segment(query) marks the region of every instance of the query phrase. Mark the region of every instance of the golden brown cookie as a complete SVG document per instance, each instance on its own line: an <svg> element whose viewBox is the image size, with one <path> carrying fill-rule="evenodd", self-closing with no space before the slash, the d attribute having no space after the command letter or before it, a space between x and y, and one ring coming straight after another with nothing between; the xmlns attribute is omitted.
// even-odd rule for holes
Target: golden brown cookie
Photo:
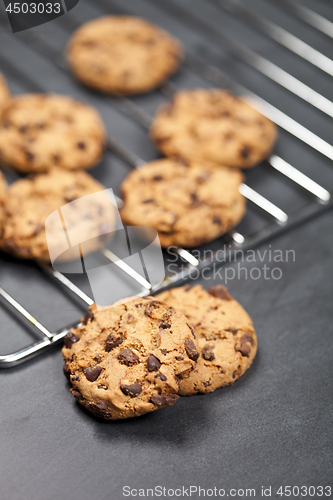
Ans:
<svg viewBox="0 0 333 500"><path fill-rule="evenodd" d="M195 369L186 380L181 380L179 395L191 395L197 393L212 393L215 389L229 385L239 378L251 365L257 351L257 337L250 317L238 302L231 297L224 286L220 285L211 288L208 292L199 285L194 286L187 285L158 294L156 298L184 313L193 329L199 346L200 356Z"/></svg>
<svg viewBox="0 0 333 500"><path fill-rule="evenodd" d="M276 125L245 102L226 91L218 89L196 89L181 91L177 93L171 103L163 106L157 113L151 128L151 136L157 146L165 155L180 157L190 160L211 162L216 165L246 168L252 167L267 157L273 146L277 135Z"/></svg>
<svg viewBox="0 0 333 500"><path fill-rule="evenodd" d="M159 86L172 74L176 71L183 58L183 50L180 42L161 29L140 18L125 16L106 16L89 22L80 27L73 35L68 46L68 60L71 68L79 80L90 87L106 93L125 95L143 93L147 92Z"/></svg>
<svg viewBox="0 0 333 500"><path fill-rule="evenodd" d="M9 101L11 97L11 95L6 82L2 74L0 72L0 117L4 108L7 104Z"/></svg>
<svg viewBox="0 0 333 500"><path fill-rule="evenodd" d="M213 240L227 231L241 220L245 211L245 199L239 192L239 187L243 179L242 173L237 169L210 169L195 161L189 164L170 158L154 161L137 170L131 172L121 185L124 201L124 206L121 211L121 217L126 224L152 227L158 231L161 245L165 247L172 245L191 247Z"/></svg>
<svg viewBox="0 0 333 500"><path fill-rule="evenodd" d="M89 242L96 234L111 232L114 227L114 210L107 198L104 191L95 199L82 197L105 190L104 186L99 183L84 171L68 171L55 168L44 174L37 174L16 181L9 187L6 205L6 219L0 244L0 248L20 258L35 259L42 261L50 261L49 250L50 246L55 256L61 254L66 239L63 225L63 221L72 244L77 239L88 242L84 249L84 253L94 250L99 244L97 239L92 239L89 247ZM48 239L46 239L45 222L50 215L66 204L66 211L62 208L62 221L56 211L56 217L48 223ZM62 261L77 257L77 253L73 248L73 253L64 253ZM102 226L103 231L99 231Z"/></svg>
<svg viewBox="0 0 333 500"><path fill-rule="evenodd" d="M97 307L91 307L88 313L82 321L82 325L72 330L64 339L63 355L65 361L64 372L73 386L71 392L80 403L97 416L110 420L121 419L137 416L174 404L178 398L179 380L188 376L195 366L199 355L191 329L182 313L151 297L138 298L97 311Z"/></svg>
<svg viewBox="0 0 333 500"><path fill-rule="evenodd" d="M63 95L26 94L13 98L4 109L0 123L0 161L21 172L39 172L46 171L55 166L71 170L91 168L101 159L105 140L105 130L98 112L90 106Z"/></svg>
<svg viewBox="0 0 333 500"><path fill-rule="evenodd" d="M2 173L0 171L0 238L1 236L3 231L3 227L6 215L6 211L5 207L7 200L7 190L8 190L6 182Z"/></svg>

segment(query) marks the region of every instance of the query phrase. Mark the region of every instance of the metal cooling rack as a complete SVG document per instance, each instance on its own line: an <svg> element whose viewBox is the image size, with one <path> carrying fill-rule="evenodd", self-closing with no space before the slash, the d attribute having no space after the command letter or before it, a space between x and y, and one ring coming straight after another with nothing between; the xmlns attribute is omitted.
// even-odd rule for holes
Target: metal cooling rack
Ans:
<svg viewBox="0 0 333 500"><path fill-rule="evenodd" d="M300 208L286 212L246 184L241 185L241 193L270 219L259 230L242 233L234 231L212 242L213 251L210 259L196 258L190 250L176 248L181 266L174 276L167 276L161 284L154 286L109 250L103 250L103 255L125 273L142 286L141 295L156 292L189 276L192 270L210 266L223 251L226 261L240 248L249 249L333 206L332 193L274 153L266 161L265 173L269 182L275 182L271 174L274 170L293 183L296 189L303 189L312 199ZM189 11L174 0L158 2L158 8L212 40L216 44L228 50L231 54L323 113L333 118L333 103L323 96L272 62L227 36L193 11ZM184 68L202 79L202 86L212 85L229 89L237 94L251 97L254 106L284 130L327 158L333 161L333 146L268 102L234 81L217 67L187 50ZM333 76L333 61L292 34L248 7L241 0L208 0L220 9L226 10L314 66L329 75ZM66 327L52 333L0 286L0 296L42 334L42 339L10 354L0 356L0 368L12 366L30 358L59 343L70 329ZM105 106L119 111L148 131L153 117L133 98L99 96ZM326 35L333 36L333 24L309 9L288 0L279 0L279 6ZM46 37L35 31L32 36L24 37L21 42L52 62L63 72L68 72L61 50L54 47ZM0 65L16 79L23 81L28 89L35 92L48 92L42 85L23 68L16 65L7 54L0 53ZM146 162L115 138L108 136L107 151L124 160L130 168L139 168ZM89 12L94 12L93 17L108 14L138 14L125 10L113 1L93 0L84 3ZM39 264L40 268L59 282L89 306L94 301L64 275L49 266ZM74 11L57 21L62 30L67 31L67 38L81 23ZM157 91L169 99L179 88L173 81L169 80ZM145 0L156 5L152 0Z"/></svg>

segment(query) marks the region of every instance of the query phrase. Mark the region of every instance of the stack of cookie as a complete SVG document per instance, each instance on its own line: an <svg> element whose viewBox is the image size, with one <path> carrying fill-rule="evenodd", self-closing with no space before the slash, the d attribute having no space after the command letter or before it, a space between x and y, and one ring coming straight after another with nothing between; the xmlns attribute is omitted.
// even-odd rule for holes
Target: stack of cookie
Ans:
<svg viewBox="0 0 333 500"><path fill-rule="evenodd" d="M240 221L245 212L245 200L238 191L243 179L239 169L252 167L267 157L276 139L276 128L274 124L244 101L221 89L196 89L196 90L176 92L173 100L159 110L151 127L151 136L156 145L169 159L155 161L130 174L123 184L124 207L121 215L126 224L151 226L158 231L162 246L177 245L192 247L212 240L228 231ZM184 51L180 43L163 30L141 19L127 16L106 16L84 24L73 35L68 45L67 58L73 72L82 83L96 90L119 96L143 93L157 88L178 68L183 58Z"/></svg>
<svg viewBox="0 0 333 500"><path fill-rule="evenodd" d="M140 415L175 404L180 397L201 393L205 394L234 383L250 366L257 352L257 338L251 319L237 301L232 298L223 286L215 286L207 292L199 284L193 287L187 285L161 293L158 297L131 298L107 308L99 310L95 305L91 307L78 328L72 330L66 335L63 349L64 373L72 385L71 391L76 400L96 416L110 420L123 419Z"/></svg>

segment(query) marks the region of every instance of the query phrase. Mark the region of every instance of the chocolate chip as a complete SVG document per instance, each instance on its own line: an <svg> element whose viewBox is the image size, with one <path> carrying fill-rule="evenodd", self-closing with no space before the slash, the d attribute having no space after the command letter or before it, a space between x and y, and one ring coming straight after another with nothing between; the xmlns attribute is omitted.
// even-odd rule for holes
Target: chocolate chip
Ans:
<svg viewBox="0 0 333 500"><path fill-rule="evenodd" d="M244 146L241 151L240 153L243 158L246 159L249 157L252 151L252 149L248 146Z"/></svg>
<svg viewBox="0 0 333 500"><path fill-rule="evenodd" d="M53 162L56 164L58 164L60 162L61 158L61 156L57 154L54 154L52 157Z"/></svg>
<svg viewBox="0 0 333 500"><path fill-rule="evenodd" d="M87 324L90 319L91 322L94 318L94 315L89 309L83 318L82 321L83 326L84 325L88 325Z"/></svg>
<svg viewBox="0 0 333 500"><path fill-rule="evenodd" d="M154 300L152 301L151 301L146 305L145 312L146 315L154 319L158 319L158 315L154 314L154 311L159 309L162 305L162 303L158 301Z"/></svg>
<svg viewBox="0 0 333 500"><path fill-rule="evenodd" d="M74 343L78 342L80 339L79 337L70 331L71 332L68 332L64 338L64 341L65 347L70 349Z"/></svg>
<svg viewBox="0 0 333 500"><path fill-rule="evenodd" d="M82 141L81 141L77 143L77 147L82 150L86 149L86 143Z"/></svg>
<svg viewBox="0 0 333 500"><path fill-rule="evenodd" d="M157 175L152 178L153 181L158 181L156 182L163 180L163 176L159 175Z"/></svg>
<svg viewBox="0 0 333 500"><path fill-rule="evenodd" d="M197 193L190 193L191 201L192 199L191 203L191 207L195 207L200 205L201 203L196 194Z"/></svg>
<svg viewBox="0 0 333 500"><path fill-rule="evenodd" d="M196 338L193 328L187 323L186 323L191 332L192 335L194 339Z"/></svg>
<svg viewBox="0 0 333 500"><path fill-rule="evenodd" d="M26 152L25 155L26 153L26 159L29 161L33 161L35 157L35 155L34 154L30 152Z"/></svg>
<svg viewBox="0 0 333 500"><path fill-rule="evenodd" d="M68 367L67 363L64 363L63 368L63 372L65 376L69 381L70 379L70 377L71 373Z"/></svg>
<svg viewBox="0 0 333 500"><path fill-rule="evenodd" d="M215 356L213 352L211 351L213 351L215 347L213 346L205 346L202 350L202 355L205 360L209 361L213 361L215 358Z"/></svg>
<svg viewBox="0 0 333 500"><path fill-rule="evenodd" d="M143 201L144 204L153 203L154 201L154 199L152 198L148 199L147 199Z"/></svg>
<svg viewBox="0 0 333 500"><path fill-rule="evenodd" d="M84 373L88 381L93 382L98 378L102 370L102 368L98 366L89 366L91 367L87 367L84 371Z"/></svg>
<svg viewBox="0 0 333 500"><path fill-rule="evenodd" d="M232 300L232 298L229 294L226 288L222 285L217 285L213 287L211 287L208 291L208 293L213 296L221 299L222 300L228 301Z"/></svg>
<svg viewBox="0 0 333 500"><path fill-rule="evenodd" d="M207 381L203 383L204 387L206 387L211 385L209 381Z"/></svg>
<svg viewBox="0 0 333 500"><path fill-rule="evenodd" d="M184 360L184 357L183 356L177 356L174 358L178 361L180 361Z"/></svg>
<svg viewBox="0 0 333 500"><path fill-rule="evenodd" d="M132 366L138 363L139 362L139 358L134 352L129 349L124 349L119 352L118 356L118 360L122 363L128 366Z"/></svg>
<svg viewBox="0 0 333 500"><path fill-rule="evenodd" d="M171 325L167 322L162 322L159 327L161 329L167 329L171 327Z"/></svg>
<svg viewBox="0 0 333 500"><path fill-rule="evenodd" d="M235 370L232 375L232 378L235 379L237 372L237 370Z"/></svg>
<svg viewBox="0 0 333 500"><path fill-rule="evenodd" d="M156 371L161 367L161 363L160 362L154 355L150 355L148 358L147 363L147 368L149 372Z"/></svg>
<svg viewBox="0 0 333 500"><path fill-rule="evenodd" d="M193 285L188 284L186 285L185 285L183 289L185 292L189 292L193 287Z"/></svg>
<svg viewBox="0 0 333 500"><path fill-rule="evenodd" d="M248 342L252 345L254 344L254 340L251 334L249 333L244 333L240 339L241 343L245 343Z"/></svg>
<svg viewBox="0 0 333 500"><path fill-rule="evenodd" d="M97 404L95 403L90 403L89 406L89 410L97 416L100 417L109 417L110 415L110 413L106 404L106 403L100 400Z"/></svg>
<svg viewBox="0 0 333 500"><path fill-rule="evenodd" d="M240 347L236 350L240 352L241 352L242 355L248 357L251 351L251 345L250 347L249 343L242 343Z"/></svg>
<svg viewBox="0 0 333 500"><path fill-rule="evenodd" d="M222 221L221 221L220 217L219 217L216 215L214 215L213 218L213 223L216 224L220 225L220 226L222 225Z"/></svg>
<svg viewBox="0 0 333 500"><path fill-rule="evenodd" d="M161 381L166 381L167 379L167 378L164 374L160 373L159 373L155 375L155 378L160 378Z"/></svg>
<svg viewBox="0 0 333 500"><path fill-rule="evenodd" d="M28 128L26 125L25 126L21 126L19 129L19 132L24 134L25 133L27 132Z"/></svg>
<svg viewBox="0 0 333 500"><path fill-rule="evenodd" d="M168 351L165 349L161 349L161 353L164 355L166 355Z"/></svg>
<svg viewBox="0 0 333 500"><path fill-rule="evenodd" d="M133 383L135 384L128 385L122 384L120 387L121 391L126 395L128 395L131 397L135 397L139 395L142 391L142 386L138 383Z"/></svg>
<svg viewBox="0 0 333 500"><path fill-rule="evenodd" d="M199 357L199 352L198 352L194 343L192 339L187 339L185 342L185 349L189 358L196 362Z"/></svg>
<svg viewBox="0 0 333 500"><path fill-rule="evenodd" d="M119 345L123 343L123 339L112 333L107 337L106 341L105 350L107 352L109 352L114 348Z"/></svg>
<svg viewBox="0 0 333 500"><path fill-rule="evenodd" d="M153 395L150 400L154 405L159 406L170 406L176 403L179 398L179 396L175 394L168 394L164 395Z"/></svg>
<svg viewBox="0 0 333 500"><path fill-rule="evenodd" d="M240 330L238 329L226 329L226 331L228 331L232 333L233 335L237 335L235 334Z"/></svg>
<svg viewBox="0 0 333 500"><path fill-rule="evenodd" d="M82 399L82 395L81 394L78 390L74 389L72 389L71 392L76 399L78 400Z"/></svg>

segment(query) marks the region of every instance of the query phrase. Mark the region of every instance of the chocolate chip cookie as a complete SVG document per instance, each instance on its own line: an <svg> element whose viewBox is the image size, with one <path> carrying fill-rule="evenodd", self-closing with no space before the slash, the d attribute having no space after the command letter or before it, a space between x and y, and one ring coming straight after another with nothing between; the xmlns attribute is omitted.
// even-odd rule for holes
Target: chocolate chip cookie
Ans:
<svg viewBox="0 0 333 500"><path fill-rule="evenodd" d="M165 247L172 245L191 247L199 245L217 238L239 222L245 213L245 199L239 192L239 187L243 179L242 173L237 169L226 168L222 169L210 169L195 161L187 162L169 158L154 161L137 170L131 172L124 181L121 186L124 202L124 206L121 212L121 217L126 224L152 227L158 231L161 245Z"/></svg>
<svg viewBox="0 0 333 500"><path fill-rule="evenodd" d="M199 285L193 286L187 285L158 294L156 298L161 300L185 314L196 335L200 353L196 367L187 379L180 382L179 395L191 395L197 393L212 393L215 389L229 385L239 378L250 366L255 356L257 349L257 339L253 324L249 316L239 303L230 296L226 288L221 285L210 288L208 292Z"/></svg>
<svg viewBox="0 0 333 500"><path fill-rule="evenodd" d="M244 101L226 91L218 89L196 89L178 92L171 103L165 105L158 111L151 128L151 136L157 146L165 155L181 157L188 160L205 161L211 162L216 165L246 168L252 167L267 157L273 146L277 135L277 130L274 124Z"/></svg>
<svg viewBox="0 0 333 500"><path fill-rule="evenodd" d="M64 340L63 354L65 362L64 372L73 386L71 391L77 401L97 416L110 420L121 419L137 416L174 404L178 400L179 380L186 378L195 367L199 354L193 332L183 314L160 301L149 297L139 298L98 311L96 307L91 307L88 313L82 321L82 325L68 333Z"/></svg>
<svg viewBox="0 0 333 500"><path fill-rule="evenodd" d="M105 93L125 95L145 93L159 86L172 74L176 71L183 58L183 50L180 42L161 29L140 18L125 16L107 16L89 22L80 27L73 35L68 46L68 62L75 75L86 85Z"/></svg>
<svg viewBox="0 0 333 500"><path fill-rule="evenodd" d="M4 108L7 104L8 103L11 96L6 82L4 78L0 72L0 117Z"/></svg>
<svg viewBox="0 0 333 500"><path fill-rule="evenodd" d="M105 140L105 131L100 116L94 108L68 97L60 95L27 94L13 98L3 110L0 123L0 161L23 173L46 171L55 166L71 170L91 168L101 159Z"/></svg>
<svg viewBox="0 0 333 500"><path fill-rule="evenodd" d="M34 174L29 177L18 180L9 187L6 205L6 218L0 243L0 248L18 257L46 261L50 260L49 248L54 258L59 255L59 260L70 260L79 257L76 239L80 242L85 255L103 244L95 236L113 231L115 216L113 205L108 201L104 186L99 183L84 171L71 171L55 168L44 174ZM65 234L64 225L70 242L73 246L69 247ZM47 220L48 231L46 236L45 224ZM86 196L98 193L97 197ZM61 214L57 211L62 207ZM48 218L52 213L56 214Z"/></svg>

